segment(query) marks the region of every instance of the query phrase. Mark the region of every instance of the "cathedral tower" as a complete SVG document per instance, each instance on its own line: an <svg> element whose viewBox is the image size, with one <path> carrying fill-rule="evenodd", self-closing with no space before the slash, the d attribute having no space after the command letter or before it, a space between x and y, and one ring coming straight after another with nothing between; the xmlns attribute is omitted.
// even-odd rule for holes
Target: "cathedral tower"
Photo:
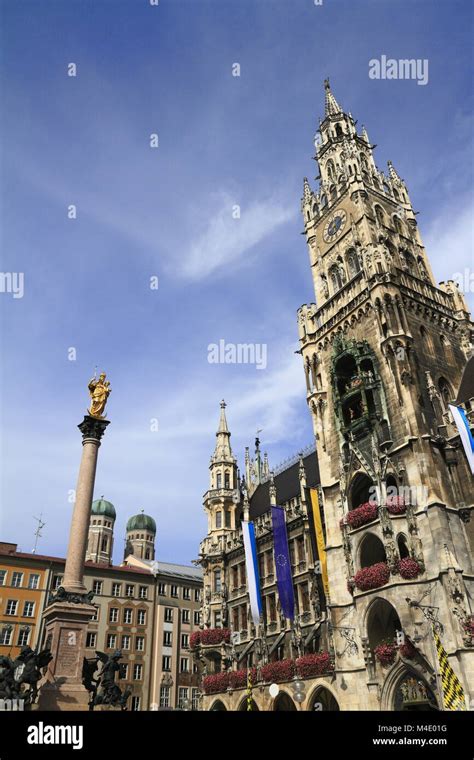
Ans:
<svg viewBox="0 0 474 760"><path fill-rule="evenodd" d="M472 638L466 635L471 617L468 588L473 576L473 533L468 523L472 506L472 479L446 404L454 401L466 361L472 350L473 327L464 297L452 281L436 285L405 182L389 161L387 176L374 163L373 146L364 127L359 135L352 115L343 111L325 80L325 117L320 123L315 142L320 184L314 192L305 178L302 204L316 303L302 306L298 312L299 339L306 379L307 397L317 443L325 523L331 611L336 653L341 644L337 632L343 625L354 632L355 646L346 649L337 662L351 688L366 700L365 709L393 709L404 678L428 672L435 674L425 684L434 700L440 701L430 616L436 618L450 662L466 691L473 680ZM376 657L377 645L400 634L416 644L417 654L410 666L397 654L390 682Z"/></svg>
<svg viewBox="0 0 474 760"><path fill-rule="evenodd" d="M155 548L156 526L155 520L151 517L146 515L142 509L139 514L132 516L128 521L126 527L126 540L124 558L131 554L141 559L148 560L154 560L155 556Z"/></svg>
<svg viewBox="0 0 474 760"><path fill-rule="evenodd" d="M87 550L85 560L97 563L104 563L112 565L113 542L113 532L116 515L114 505L102 497L92 503L88 539Z"/></svg>

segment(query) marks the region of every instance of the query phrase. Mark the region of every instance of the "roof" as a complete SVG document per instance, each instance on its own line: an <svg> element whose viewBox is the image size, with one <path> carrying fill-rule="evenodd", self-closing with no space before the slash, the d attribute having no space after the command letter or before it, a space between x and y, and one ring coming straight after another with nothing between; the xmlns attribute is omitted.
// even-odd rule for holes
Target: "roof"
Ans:
<svg viewBox="0 0 474 760"><path fill-rule="evenodd" d="M125 562L130 561L134 563L133 567L145 566L149 569L143 571L155 574L154 575L188 579L189 580L202 581L203 573L201 568L192 566L164 562L157 560L147 560L131 555L125 558Z"/></svg>
<svg viewBox="0 0 474 760"><path fill-rule="evenodd" d="M92 502L91 510L91 514L96 515L102 515L107 516L115 520L116 518L116 511L114 505L110 502L106 500L102 498L96 500Z"/></svg>
<svg viewBox="0 0 474 760"><path fill-rule="evenodd" d="M275 476L274 481L276 492L277 503L281 505L291 499L300 495L299 465L299 461L296 462ZM270 510L270 501L269 490L270 482L268 481L259 485L250 499L250 519L254 519ZM305 469L307 485L309 487L314 487L320 483L319 470L316 452L313 452L303 458L303 464Z"/></svg>
<svg viewBox="0 0 474 760"><path fill-rule="evenodd" d="M138 514L131 517L128 521L126 527L127 532L138 530L146 530L156 534L156 525L155 521L152 517L145 514L142 512Z"/></svg>
<svg viewBox="0 0 474 760"><path fill-rule="evenodd" d="M464 369L455 404L462 404L474 397L474 354L468 361Z"/></svg>

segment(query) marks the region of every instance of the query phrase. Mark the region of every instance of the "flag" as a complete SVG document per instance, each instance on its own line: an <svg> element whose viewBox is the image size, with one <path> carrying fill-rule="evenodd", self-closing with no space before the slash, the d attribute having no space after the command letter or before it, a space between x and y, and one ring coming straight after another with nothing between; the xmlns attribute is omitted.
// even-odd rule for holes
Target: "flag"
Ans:
<svg viewBox="0 0 474 760"><path fill-rule="evenodd" d="M286 618L293 620L295 603L291 565L289 553L284 508L272 505L271 510L273 531L274 551L278 592L282 610Z"/></svg>
<svg viewBox="0 0 474 760"><path fill-rule="evenodd" d="M257 626L260 622L260 618L262 613L262 606L258 568L256 543L254 526L253 522L247 521L242 521L242 527L245 555L246 569L248 585L248 590L253 623Z"/></svg>
<svg viewBox="0 0 474 760"><path fill-rule="evenodd" d="M442 644L434 625L432 627L440 669L443 694L443 702L445 710L466 711L465 697L463 688L459 680L451 666L448 659L447 654Z"/></svg>
<svg viewBox="0 0 474 760"><path fill-rule="evenodd" d="M471 432L469 423L465 411L460 407L459 407L450 404L448 405L459 433L461 442L463 446L471 471L472 475L474 475L474 438Z"/></svg>
<svg viewBox="0 0 474 760"><path fill-rule="evenodd" d="M312 512L311 512L316 540L317 553L320 564L323 586L326 597L329 595L329 589L326 554L325 541L321 518L320 506L319 503L318 492L316 488L311 488L310 493Z"/></svg>

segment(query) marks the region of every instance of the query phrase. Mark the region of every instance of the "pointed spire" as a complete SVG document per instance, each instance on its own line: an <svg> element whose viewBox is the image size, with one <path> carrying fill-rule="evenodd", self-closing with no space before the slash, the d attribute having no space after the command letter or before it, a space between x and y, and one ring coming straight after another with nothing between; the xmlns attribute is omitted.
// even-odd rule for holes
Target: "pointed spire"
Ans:
<svg viewBox="0 0 474 760"><path fill-rule="evenodd" d="M370 142L368 134L366 129L364 125L362 125L362 137L370 146Z"/></svg>
<svg viewBox="0 0 474 760"><path fill-rule="evenodd" d="M389 175L391 179L397 181L401 181L400 177L396 171L390 159L387 163L388 167Z"/></svg>
<svg viewBox="0 0 474 760"><path fill-rule="evenodd" d="M225 460L234 461L230 444L230 435L225 413L226 404L223 399L220 404L220 416L218 429L216 433L216 445L213 457L211 459L211 463Z"/></svg>
<svg viewBox="0 0 474 760"><path fill-rule="evenodd" d="M328 78L324 80L325 94L325 115L327 116L342 113L342 110L331 91L329 82Z"/></svg>
<svg viewBox="0 0 474 760"><path fill-rule="evenodd" d="M303 198L303 202L308 204L312 203L311 202L312 193L311 190L307 177L304 178Z"/></svg>

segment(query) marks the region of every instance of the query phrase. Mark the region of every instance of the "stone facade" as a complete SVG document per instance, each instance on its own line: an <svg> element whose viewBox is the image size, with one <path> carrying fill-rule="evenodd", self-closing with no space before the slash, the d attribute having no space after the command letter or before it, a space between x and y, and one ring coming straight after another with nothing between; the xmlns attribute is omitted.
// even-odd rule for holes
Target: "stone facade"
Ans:
<svg viewBox="0 0 474 760"><path fill-rule="evenodd" d="M273 632L266 590L263 630L249 633L254 642L242 651L224 643L219 658L200 646L209 670L255 666L257 682L253 695L257 709L289 709L290 680L280 687L288 696L272 701L260 670L268 659L295 658L294 639L301 641L298 652L328 652L334 673L315 679L307 677L303 709L443 709L442 686L433 630L440 636L451 666L463 687L468 708L474 699L473 598L473 481L447 405L455 400L466 361L472 355L473 327L464 297L452 281L436 285L406 186L389 161L387 176L377 169L366 129L358 134L354 119L340 108L326 81L325 115L315 140L320 176L320 189L314 192L305 179L302 207L316 301L298 309L298 329L310 411L316 440L319 471L299 465L306 480L319 483L329 583L323 592L315 572L317 557L302 527L304 561L315 577L310 620L318 633L298 638L306 611L300 609L293 630L279 620L277 631L286 631L273 651L265 646ZM252 514L252 498L261 491L263 473L258 450L252 468L257 490L249 482L249 460L246 454L246 482L236 484L236 462L231 453L225 415L218 430L218 447L211 463L211 490L204 496L210 531L201 546L204 584L203 626L234 628L234 597L228 593L236 562L243 563L242 538L236 515L256 520L259 553L267 540L270 558L272 542L269 515L271 492L258 516ZM206 709L239 709L244 693L228 688L205 698ZM294 506L281 495L275 478L276 500L285 506L289 537L293 538ZM217 489L213 480L218 469L228 472L228 489ZM302 489L298 508L302 525L310 513ZM241 609L245 606L245 575L238 585ZM472 423L472 407L468 399L465 406Z"/></svg>

